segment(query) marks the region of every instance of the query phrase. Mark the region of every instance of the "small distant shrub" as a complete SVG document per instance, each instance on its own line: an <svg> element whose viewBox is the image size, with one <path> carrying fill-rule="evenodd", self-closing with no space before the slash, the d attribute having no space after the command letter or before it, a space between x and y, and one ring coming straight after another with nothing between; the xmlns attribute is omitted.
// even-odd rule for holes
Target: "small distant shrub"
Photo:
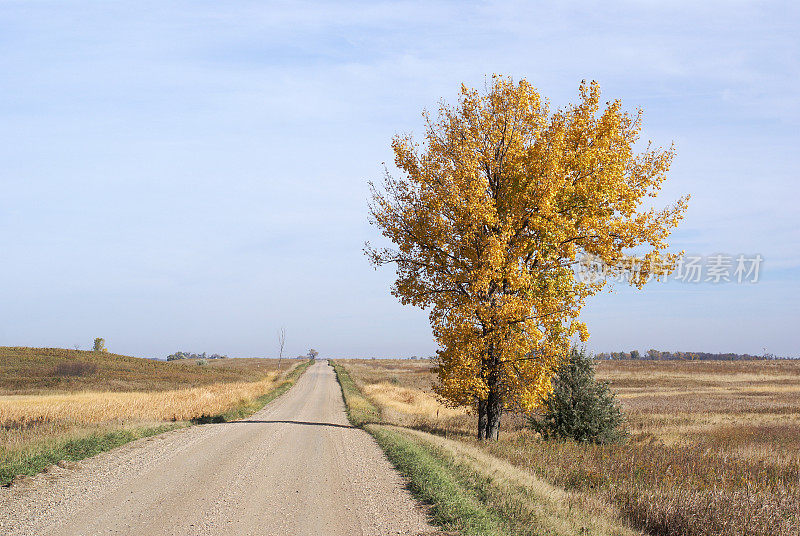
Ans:
<svg viewBox="0 0 800 536"><path fill-rule="evenodd" d="M105 346L105 342L104 338L95 338L94 340L93 347L93 351L98 352L106 352L108 351Z"/></svg>
<svg viewBox="0 0 800 536"><path fill-rule="evenodd" d="M624 436L623 417L620 408L606 382L599 382L594 378L595 370L592 358L582 349L573 348L568 359L558 370L552 381L553 389L544 402L543 410L537 415L529 418L529 425L545 439L556 438L572 439L580 442L605 443L617 440Z"/></svg>
<svg viewBox="0 0 800 536"><path fill-rule="evenodd" d="M221 415L212 415L204 413L201 416L192 418L191 421L194 424L202 424L221 423L226 422L225 418Z"/></svg>
<svg viewBox="0 0 800 536"><path fill-rule="evenodd" d="M197 365L202 366L204 366L208 364L208 361L205 359L201 359L197 360Z"/></svg>
<svg viewBox="0 0 800 536"><path fill-rule="evenodd" d="M57 364L53 371L53 375L59 377L76 377L87 376L96 373L99 367L94 363L78 361L65 361Z"/></svg>

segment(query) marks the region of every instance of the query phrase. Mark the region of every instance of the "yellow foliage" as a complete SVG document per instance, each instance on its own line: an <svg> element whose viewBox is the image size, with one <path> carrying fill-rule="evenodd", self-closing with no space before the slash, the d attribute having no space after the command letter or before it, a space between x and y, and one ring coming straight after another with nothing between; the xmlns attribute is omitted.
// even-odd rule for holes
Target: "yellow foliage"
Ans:
<svg viewBox="0 0 800 536"><path fill-rule="evenodd" d="M550 379L575 335L586 341L588 330L578 317L586 298L601 290L605 281L583 281L573 270L583 254L591 255L615 274L638 268L629 281L637 287L672 268L677 255L666 253L668 235L685 213L688 196L661 210L642 207L648 197L656 196L666 176L674 151L648 148L639 154L634 151L641 127L641 113L632 116L622 111L620 100L611 101L601 110L599 84L581 83L579 103L551 113L547 103L528 82L494 76L485 95L462 85L458 106L442 105L436 120L426 114L427 130L422 146L409 136L398 136L392 141L396 165L403 173L399 179L387 174L382 189L373 185L372 221L397 248L366 249L374 265L396 263L397 277L392 292L405 304L428 308L435 338L439 344L437 392L454 405L470 405L482 401L530 411L550 389Z"/></svg>

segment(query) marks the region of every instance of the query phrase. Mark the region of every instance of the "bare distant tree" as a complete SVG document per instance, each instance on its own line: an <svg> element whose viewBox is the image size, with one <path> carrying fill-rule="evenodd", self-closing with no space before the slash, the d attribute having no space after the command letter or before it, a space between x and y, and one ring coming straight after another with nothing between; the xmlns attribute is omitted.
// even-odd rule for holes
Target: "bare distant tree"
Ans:
<svg viewBox="0 0 800 536"><path fill-rule="evenodd" d="M319 354L319 352L313 348L309 350L307 356L310 359L315 360Z"/></svg>
<svg viewBox="0 0 800 536"><path fill-rule="evenodd" d="M282 326L278 332L279 352L279 361L278 366L279 372L281 365L282 355L284 351L286 334L285 332L285 328Z"/></svg>

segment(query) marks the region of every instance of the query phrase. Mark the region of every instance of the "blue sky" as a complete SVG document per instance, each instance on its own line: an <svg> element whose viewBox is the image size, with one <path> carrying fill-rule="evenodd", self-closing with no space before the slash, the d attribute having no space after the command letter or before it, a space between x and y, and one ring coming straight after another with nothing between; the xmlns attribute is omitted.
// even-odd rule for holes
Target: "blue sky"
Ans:
<svg viewBox="0 0 800 536"><path fill-rule="evenodd" d="M634 291L621 287L593 299L585 311L594 351L665 349L800 355L800 241L796 158L800 135L800 9L792 2L565 2L557 6L528 2L45 2L0 2L0 345L87 347L95 336L104 336L111 351L154 358L179 350L246 356L275 355L277 328L285 325L290 356L315 347L325 356L430 355L434 349L425 312L401 306L389 293L393 270L373 271L362 254L363 241L378 238L367 222L367 180L380 177L392 134L422 131L421 110L455 98L460 82L479 87L491 72L527 78L557 107L574 100L581 79L597 79L608 98L621 98L628 109L644 108L644 138L664 146L674 141L678 154L659 202L666 203L687 192L693 196L687 217L671 243L695 254L762 254L764 262L758 284L665 284Z"/></svg>

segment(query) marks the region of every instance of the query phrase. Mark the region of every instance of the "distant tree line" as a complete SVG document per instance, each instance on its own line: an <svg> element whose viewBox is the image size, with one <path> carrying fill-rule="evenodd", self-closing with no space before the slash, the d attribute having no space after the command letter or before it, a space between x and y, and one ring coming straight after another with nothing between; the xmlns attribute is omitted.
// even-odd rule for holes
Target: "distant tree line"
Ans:
<svg viewBox="0 0 800 536"><path fill-rule="evenodd" d="M205 351L201 354L199 354L188 352L180 352L180 351L173 354L167 356L167 361L171 361L185 359L198 359L202 360L209 359L226 359L229 357L226 355L215 354L207 355Z"/></svg>
<svg viewBox="0 0 800 536"><path fill-rule="evenodd" d="M728 353L691 352L677 351L673 352L650 349L646 354L642 354L637 350L633 350L629 352L603 352L595 354L595 358L599 360L725 360L729 361L746 360L759 360L780 359L770 352L760 355Z"/></svg>

